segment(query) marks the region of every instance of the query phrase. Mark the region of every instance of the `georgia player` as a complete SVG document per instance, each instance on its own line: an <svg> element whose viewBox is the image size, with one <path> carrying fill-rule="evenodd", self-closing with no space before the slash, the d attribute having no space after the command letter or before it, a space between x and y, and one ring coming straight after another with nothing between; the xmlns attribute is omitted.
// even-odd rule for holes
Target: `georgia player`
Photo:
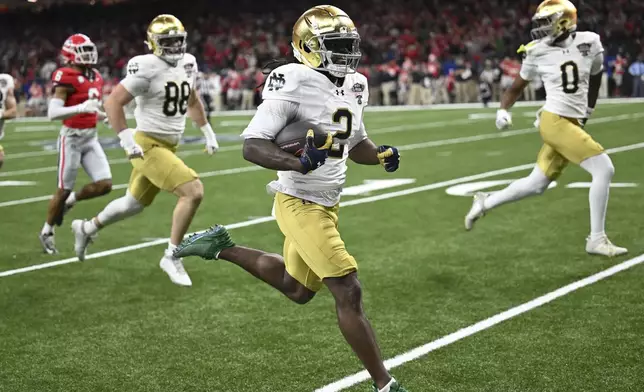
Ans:
<svg viewBox="0 0 644 392"><path fill-rule="evenodd" d="M84 34L74 34L66 40L61 50L61 56L65 64L51 75L54 88L53 97L49 103L48 116L50 120L64 120L58 141L59 161L57 189L49 205L46 220L39 236L44 251L49 254L57 253L54 238L54 225L61 226L64 214L78 201L89 199L107 194L112 190L111 173L107 158L97 138L97 120L106 116L100 109L103 81L98 71L91 66L97 64L98 56L95 44ZM78 193L73 192L78 170L82 166L93 182L84 186Z"/></svg>
<svg viewBox="0 0 644 392"><path fill-rule="evenodd" d="M4 136L4 124L5 120L15 118L17 114L17 107L14 92L14 80L12 76L8 74L0 74L0 141ZM4 160L4 152L2 147L0 144L0 168L2 167Z"/></svg>

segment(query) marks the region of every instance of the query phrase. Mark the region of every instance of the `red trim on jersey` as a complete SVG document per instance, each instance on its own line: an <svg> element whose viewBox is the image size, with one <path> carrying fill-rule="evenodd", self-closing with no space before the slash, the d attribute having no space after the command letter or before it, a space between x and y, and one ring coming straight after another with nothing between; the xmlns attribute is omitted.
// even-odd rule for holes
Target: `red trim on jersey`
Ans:
<svg viewBox="0 0 644 392"><path fill-rule="evenodd" d="M60 147L60 158L61 156L59 163L59 187L60 189L64 189L63 176L64 172L65 158L65 136L61 136Z"/></svg>

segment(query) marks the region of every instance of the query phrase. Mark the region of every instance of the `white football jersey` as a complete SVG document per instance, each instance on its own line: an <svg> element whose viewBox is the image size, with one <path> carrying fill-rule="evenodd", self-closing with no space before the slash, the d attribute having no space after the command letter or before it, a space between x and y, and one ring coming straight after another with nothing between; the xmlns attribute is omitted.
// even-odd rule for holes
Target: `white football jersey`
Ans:
<svg viewBox="0 0 644 392"><path fill-rule="evenodd" d="M0 111L4 111L6 108L5 106L9 91L14 89L14 80L12 76L8 74L0 74ZM5 120L0 117L0 139L3 135L2 132L4 125Z"/></svg>
<svg viewBox="0 0 644 392"><path fill-rule="evenodd" d="M590 76L602 72L603 62L603 48L599 35L592 32L577 32L559 44L549 45L541 40L532 42L526 46L526 52L520 73L522 79L530 81L536 78L542 79L546 92L546 102L544 109L552 113L567 117L578 118L586 117L587 99Z"/></svg>
<svg viewBox="0 0 644 392"><path fill-rule="evenodd" d="M277 191L327 206L333 206L339 202L342 189L345 182L349 150L368 137L362 119L368 100L368 86L366 77L359 73L346 75L343 85L338 87L325 75L302 64L287 64L277 68L268 76L263 91L263 102L256 115L243 133L244 139L257 138L273 140L278 133L288 124L300 121L308 121L322 126L322 128L335 133L334 142L325 165L305 175L294 171L278 171L278 180L268 185L273 191ZM266 110L271 105L277 107L280 103L286 104L286 110ZM280 117L269 120L264 117L268 115Z"/></svg>
<svg viewBox="0 0 644 392"><path fill-rule="evenodd" d="M9 91L14 89L14 80L12 76L8 74L0 74L0 109L5 109L5 105L8 95Z"/></svg>
<svg viewBox="0 0 644 392"><path fill-rule="evenodd" d="M198 69L195 57L188 53L174 66L152 54L148 54L134 57L127 64L127 75L120 83L135 97L136 107L134 113L138 130L161 137L174 143L178 142L185 129L189 97L195 85Z"/></svg>

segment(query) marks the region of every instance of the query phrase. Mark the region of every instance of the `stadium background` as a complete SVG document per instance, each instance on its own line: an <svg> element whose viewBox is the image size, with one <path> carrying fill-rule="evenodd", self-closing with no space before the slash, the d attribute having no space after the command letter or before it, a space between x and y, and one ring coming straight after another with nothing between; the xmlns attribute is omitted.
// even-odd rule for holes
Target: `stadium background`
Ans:
<svg viewBox="0 0 644 392"><path fill-rule="evenodd" d="M271 59L286 57L289 53L291 26L302 11L316 2L308 0L291 3L274 0L211 1L195 0L188 6L182 2L162 0L53 1L43 0L35 3L5 0L0 17L0 71L10 73L16 80L16 91L23 115L39 116L44 114L51 91L49 78L57 63L59 49L66 37L75 32L86 33L97 43L99 50L99 69L106 80L106 95L122 76L127 59L146 51L143 41L147 23L161 10L179 16L189 32L189 51L195 54L202 70L209 102L213 110L252 109L260 102L257 87L263 79L261 67ZM479 102L479 81L490 82L494 101L518 71L519 60L515 49L529 40L530 18L538 2L526 0L457 1L419 0L384 1L380 0L340 0L334 4L346 10L357 23L362 39L363 57L360 70L368 76L371 90L371 105L386 105ZM630 0L585 0L577 2L579 13L579 29L599 32L606 48L606 70L601 96L644 96L641 77L642 67L632 65L642 61L642 18L644 3ZM528 88L523 98L527 100L542 99L545 93L538 80Z"/></svg>

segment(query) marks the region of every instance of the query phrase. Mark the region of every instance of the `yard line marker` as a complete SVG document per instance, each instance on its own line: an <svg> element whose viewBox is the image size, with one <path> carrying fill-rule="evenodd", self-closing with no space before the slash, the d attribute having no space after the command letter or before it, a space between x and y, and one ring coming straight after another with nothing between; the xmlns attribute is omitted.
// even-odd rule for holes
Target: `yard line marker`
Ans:
<svg viewBox="0 0 644 392"><path fill-rule="evenodd" d="M346 201L340 203L340 207L346 207L374 202L408 195L426 191L501 175L531 169L534 167L534 163L530 163L481 173L426 185L388 193ZM87 255L85 259L92 259L104 257L167 243L168 239L166 238L113 249ZM71 263L79 261L77 257L73 257L66 259L9 270L0 272L0 277L4 277L57 266ZM247 220L225 226L230 230L259 224L269 222L275 219L270 216ZM636 144L624 146L606 150L609 153L616 153L633 150L637 148L644 148L644 142Z"/></svg>
<svg viewBox="0 0 644 392"><path fill-rule="evenodd" d="M644 253L634 258L625 261L612 267L567 285L515 307L495 315L421 346L415 348L385 361L386 369L392 369L427 355L431 352L490 328L496 325L546 304L575 291L638 265L644 262ZM337 392L371 379L366 370L351 375L316 390L314 392Z"/></svg>

